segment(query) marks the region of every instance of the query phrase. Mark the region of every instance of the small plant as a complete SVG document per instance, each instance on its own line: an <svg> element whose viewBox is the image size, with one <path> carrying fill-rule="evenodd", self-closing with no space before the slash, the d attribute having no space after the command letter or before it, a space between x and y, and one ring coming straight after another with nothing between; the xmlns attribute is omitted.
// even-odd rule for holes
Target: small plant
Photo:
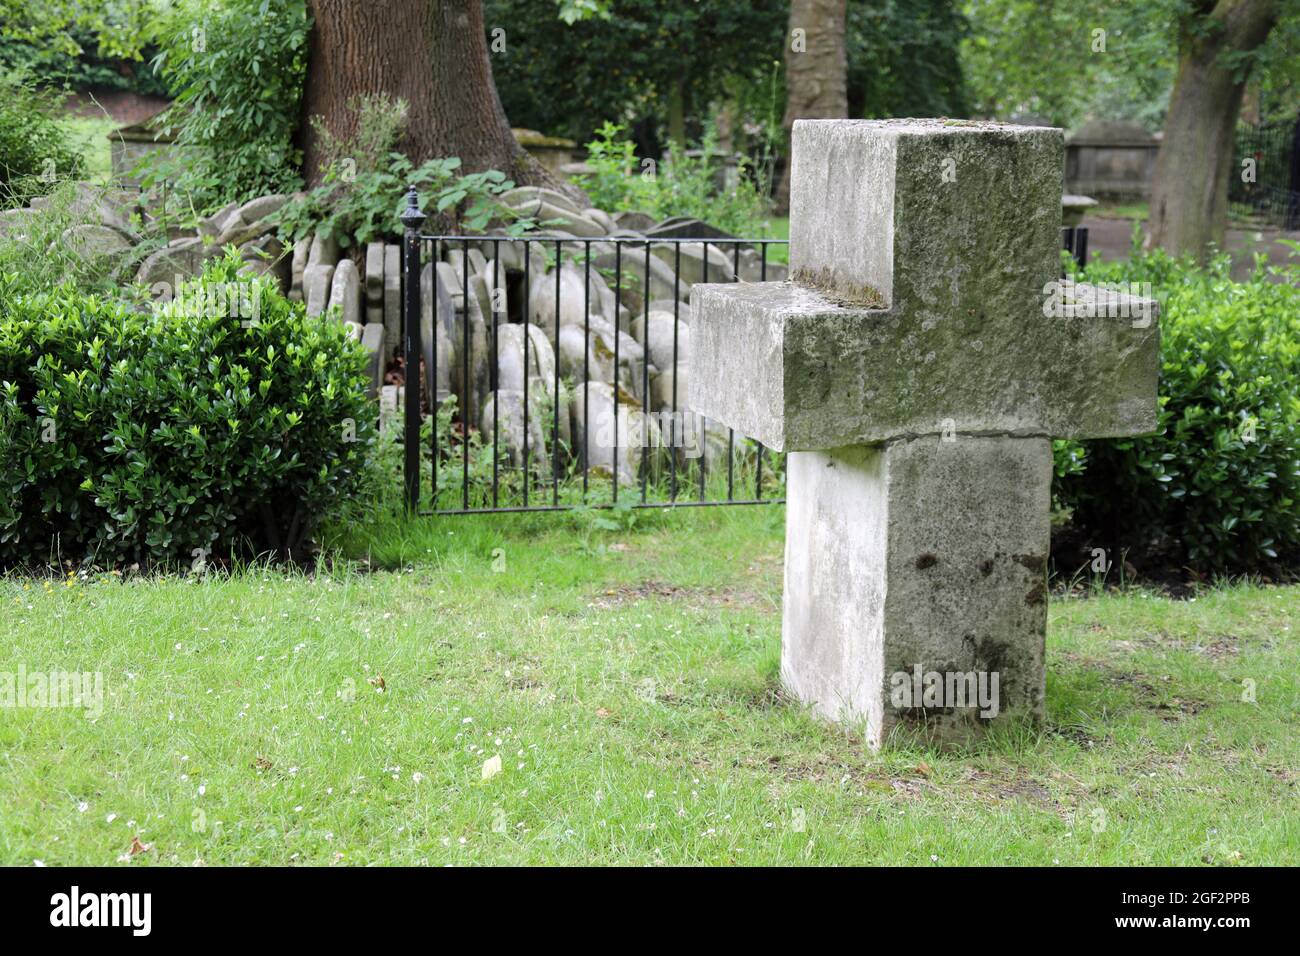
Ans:
<svg viewBox="0 0 1300 956"><path fill-rule="evenodd" d="M349 104L357 116L355 137L343 142L335 138L317 121L316 132L322 138L326 167L322 185L288 202L275 217L284 237L295 241L317 231L335 238L343 247L401 235L400 218L407 186L416 185L425 209L450 216L460 231L481 232L495 219L508 222L505 232L514 236L531 227L531 219L518 219L495 198L515 186L502 172L491 170L458 176L461 160L455 157L429 160L417 167L405 155L394 150L407 120L407 103L381 95L361 98Z"/></svg>
<svg viewBox="0 0 1300 956"><path fill-rule="evenodd" d="M177 157L173 163L158 163L142 170L147 187L172 179L176 190L190 194L196 206L206 210L261 195L295 191L300 185L301 152L293 145L306 69L309 18L304 0L227 0L219 4L187 0L159 13L161 50L152 63L177 96L164 119L176 131Z"/></svg>
<svg viewBox="0 0 1300 956"><path fill-rule="evenodd" d="M636 210L660 219L672 216L693 216L735 235L755 237L767 234L768 201L757 170L748 159L739 159L734 184L728 189L720 185L713 157L718 154L716 136L710 132L700 144L699 155L690 155L672 145L661 163L636 158L634 143L626 139L624 127L606 122L588 145L587 164L594 170L580 182L595 206L612 211Z"/></svg>
<svg viewBox="0 0 1300 956"><path fill-rule="evenodd" d="M318 522L344 513L366 485L377 408L365 398L365 353L336 322L307 319L302 305L287 302L271 279L243 274L234 253L211 262L201 278L182 285L175 300L152 311L134 311L112 300L86 295L67 285L35 294L17 290L13 275L0 276L0 414L7 451L0 459L0 566L53 564L67 560L86 565L193 565L242 556L271 554L302 559Z"/></svg>
<svg viewBox="0 0 1300 956"><path fill-rule="evenodd" d="M99 225L98 204L105 200L104 190L81 183L63 182L54 187L39 209L21 213L21 219L7 230L0 230L0 275L8 276L10 293L45 291L67 283L84 292L112 293L125 278L132 274L142 259L166 240L152 233L136 244L119 252L101 254L66 237L70 229L85 225ZM143 226L136 221L131 227Z"/></svg>

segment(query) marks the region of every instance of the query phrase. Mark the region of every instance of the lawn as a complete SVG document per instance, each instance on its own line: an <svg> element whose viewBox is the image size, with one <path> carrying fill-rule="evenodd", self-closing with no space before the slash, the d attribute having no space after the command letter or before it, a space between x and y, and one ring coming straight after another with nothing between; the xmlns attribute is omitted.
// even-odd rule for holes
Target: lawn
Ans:
<svg viewBox="0 0 1300 956"><path fill-rule="evenodd" d="M63 125L68 130L72 143L85 157L86 165L82 178L95 183L106 183L111 175L111 144L107 136L120 125L106 116L78 116L68 115L63 118Z"/></svg>
<svg viewBox="0 0 1300 956"><path fill-rule="evenodd" d="M313 576L252 569L227 578L0 580L0 634L10 669L102 671L105 700L96 720L80 709L0 708L0 864L113 864L623 863L630 864L1298 864L1297 797L1300 757L1297 618L1300 588L1221 587L1180 602L1141 591L1053 599L1048 642L1048 719L1042 728L1005 732L971 753L865 752L860 741L819 724L778 693L782 512L780 506L637 513L636 526L602 530L592 514L437 519L380 524L338 543L352 556Z"/></svg>

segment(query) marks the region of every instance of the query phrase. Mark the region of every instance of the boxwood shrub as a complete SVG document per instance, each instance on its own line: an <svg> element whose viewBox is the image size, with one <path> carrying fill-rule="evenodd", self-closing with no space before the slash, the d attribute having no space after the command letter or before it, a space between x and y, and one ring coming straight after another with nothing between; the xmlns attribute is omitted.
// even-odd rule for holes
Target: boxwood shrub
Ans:
<svg viewBox="0 0 1300 956"><path fill-rule="evenodd" d="M173 302L144 312L65 287L42 293L22 292L16 276L0 276L0 566L41 565L66 561L99 565L183 565L268 553L300 559L320 522L341 513L367 482L376 411L365 395L364 352L338 322L306 318L302 305L288 302L270 280L242 275L234 255L211 263L202 278L181 286Z"/></svg>
<svg viewBox="0 0 1300 956"><path fill-rule="evenodd" d="M1073 522L1098 542L1133 548L1138 555L1203 571L1223 573L1262 571L1300 562L1300 317L1300 265L1268 270L1259 265L1245 282L1231 280L1228 260L1222 256L1203 269L1158 252L1121 263L1091 265L1082 279L1095 282L1148 281L1161 304L1162 363L1158 433L1149 437L1086 441L1082 464L1075 443L1057 443L1056 498L1073 509ZM1071 454L1077 459L1071 466L1061 459Z"/></svg>

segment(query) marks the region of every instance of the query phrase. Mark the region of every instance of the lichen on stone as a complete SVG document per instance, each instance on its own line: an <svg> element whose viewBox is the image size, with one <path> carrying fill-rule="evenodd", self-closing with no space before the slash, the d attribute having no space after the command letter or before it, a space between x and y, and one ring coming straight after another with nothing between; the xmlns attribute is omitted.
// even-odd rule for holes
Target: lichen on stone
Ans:
<svg viewBox="0 0 1300 956"><path fill-rule="evenodd" d="M791 275L791 280L798 284L815 291L834 304L845 308L868 309L883 309L889 307L885 297L880 291L865 283L846 283L837 279L831 269L824 267L816 270L798 269Z"/></svg>

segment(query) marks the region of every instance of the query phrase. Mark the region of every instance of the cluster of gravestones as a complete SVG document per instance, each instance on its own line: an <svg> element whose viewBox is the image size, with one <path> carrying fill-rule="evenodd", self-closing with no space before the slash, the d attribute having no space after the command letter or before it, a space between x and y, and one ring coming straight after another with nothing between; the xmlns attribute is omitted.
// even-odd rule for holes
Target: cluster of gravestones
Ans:
<svg viewBox="0 0 1300 956"><path fill-rule="evenodd" d="M86 183L78 183L69 211L69 217L80 221L63 232L62 238L65 243L89 257L118 255L128 251L141 240L130 222L139 195L119 190L104 191ZM46 195L32 198L27 207L0 211L0 237L21 238L25 235L30 221L49 207L50 199Z"/></svg>
<svg viewBox="0 0 1300 956"><path fill-rule="evenodd" d="M632 483L645 463L655 471L673 454L681 465L702 456L706 470L725 465L725 456L737 447L723 427L692 415L686 396L691 363L690 307L692 288L698 283L784 277L784 265L766 264L754 247L719 241L729 237L693 220L654 221L638 212L610 216L599 209L581 209L562 193L538 187L520 187L502 196L506 204L542 223L546 241L500 240L447 241L436 244L437 259L424 262L421 269L422 337L426 383L440 400L454 394L460 419L475 427L511 464L522 466L525 458L544 475L574 456L593 473ZM395 418L403 398L400 385L383 386L380 404L385 420ZM716 241L657 243L703 233ZM432 255L433 243L421 243L426 256Z"/></svg>
<svg viewBox="0 0 1300 956"><path fill-rule="evenodd" d="M166 221L142 192L103 187L83 182L74 184L72 203L60 213L75 221L61 234L62 243L88 259L108 259L123 263L141 262L133 278L153 290L156 298L173 294L177 277L189 278L199 274L208 259L223 254L227 246L235 246L248 269L277 276L286 292L290 279L288 258L276 235L278 227L268 221L288 200L284 195L266 195L241 204L235 202L199 221L195 229L187 230L166 226ZM52 201L49 197L34 197L27 208L0 211L0 235L15 237L23 235L31 219L49 209ZM165 226L169 241L140 260L142 237L136 229L139 222Z"/></svg>

